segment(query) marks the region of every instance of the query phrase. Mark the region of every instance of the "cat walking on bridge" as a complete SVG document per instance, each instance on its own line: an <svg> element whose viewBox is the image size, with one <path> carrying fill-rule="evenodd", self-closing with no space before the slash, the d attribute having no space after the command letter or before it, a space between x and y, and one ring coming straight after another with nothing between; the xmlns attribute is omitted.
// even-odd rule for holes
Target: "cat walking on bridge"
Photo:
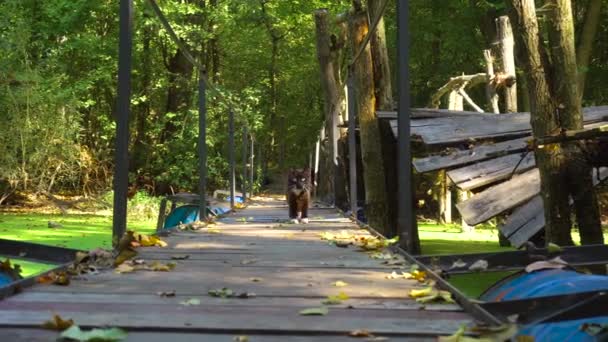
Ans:
<svg viewBox="0 0 608 342"><path fill-rule="evenodd" d="M310 171L309 167L304 169L290 169L288 174L287 195L287 200L289 208L289 217L292 223L308 223L308 211L310 199Z"/></svg>

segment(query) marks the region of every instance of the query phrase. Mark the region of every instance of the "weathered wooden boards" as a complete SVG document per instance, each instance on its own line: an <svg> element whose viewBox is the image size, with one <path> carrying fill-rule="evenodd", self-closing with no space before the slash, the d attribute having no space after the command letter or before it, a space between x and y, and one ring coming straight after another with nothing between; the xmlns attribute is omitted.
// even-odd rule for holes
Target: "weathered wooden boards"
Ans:
<svg viewBox="0 0 608 342"><path fill-rule="evenodd" d="M481 162L464 167L452 170L447 172L448 176L456 186L463 190L470 190L500 181L508 178L512 175L522 173L536 166L533 152L526 155L513 154Z"/></svg>
<svg viewBox="0 0 608 342"><path fill-rule="evenodd" d="M413 164L417 172L422 173L455 167L502 156L507 154L514 153L525 150L527 145L526 141L530 138L525 137L492 144L483 144L475 146L467 150L460 150L450 151L444 154L428 156L428 157L414 159Z"/></svg>
<svg viewBox="0 0 608 342"><path fill-rule="evenodd" d="M424 143L428 145L441 144L450 144L480 139L507 137L516 137L530 134L531 130L529 113L507 113L498 115L494 114L463 115L459 116L454 115L438 118L417 119L413 121L411 129L412 135L421 137ZM585 124L603 121L608 115L608 106L600 107L588 107L583 109L584 117ZM393 132L397 137L397 121L392 119L391 125Z"/></svg>
<svg viewBox="0 0 608 342"><path fill-rule="evenodd" d="M518 247L522 245L543 228L545 225L544 211L542 199L540 195L536 195L528 202L515 210L508 218L504 225L500 227L501 232L507 237L513 246ZM599 179L605 179L608 175L608 168L602 168L599 172L593 179L596 186L599 182Z"/></svg>
<svg viewBox="0 0 608 342"><path fill-rule="evenodd" d="M491 186L456 205L466 223L473 225L479 224L507 211L515 209L501 230L514 246L520 246L545 226L542 202L538 196L540 182L533 153L525 154L531 129L529 113L516 113L496 115L430 109L413 113L412 135L419 135L427 145L442 144L461 144L483 139L481 143L467 149L448 148L443 153L413 160L413 164L417 172L421 173L440 170L448 170L447 175L455 186L464 191L477 191L481 188ZM591 129L605 125L608 118L608 106L584 108L585 129ZM392 119L391 112L378 113L379 118ZM492 143L486 139L503 139L520 136L515 139ZM505 183L492 186L501 181Z"/></svg>
<svg viewBox="0 0 608 342"><path fill-rule="evenodd" d="M497 185L475 195L466 201L457 204L457 207L463 218L469 225L475 225L486 221L512 208L524 203L540 192L540 177L538 169L534 169L523 174L515 176L510 180Z"/></svg>
<svg viewBox="0 0 608 342"><path fill-rule="evenodd" d="M249 208L232 215L215 227L213 232L204 230L175 233L163 239L170 245L165 248L140 248L138 257L150 263L155 261L178 263L172 272L139 271L120 275L110 271L73 281L69 287L38 285L0 303L0 340L45 341L57 337L56 333L39 330L40 324L56 313L85 327L104 326L122 327L130 331L128 341L231 341L237 335L248 335L250 341L348 341L348 332L358 329L366 329L379 336L389 336L391 341L433 341L435 336L452 334L462 324L472 319L456 305L421 305L408 298L409 290L423 286L414 281L399 279L390 280L385 277L402 265L388 266L351 247L340 248L320 239L318 235L322 231L349 232L364 235L370 234L352 223L341 221L335 211L311 209L313 222L307 225L292 225L274 221L286 217L287 209L275 202ZM301 316L299 310L323 306L320 301L342 291L351 298L338 305L330 306L327 316ZM256 297L245 299L211 297L207 291L226 287L239 292L255 293ZM200 305L185 306L179 303L192 298L199 299ZM165 298L156 294L163 291L175 291L175 297ZM336 281L346 282L346 286L334 287ZM189 256L184 260L172 259L184 255Z"/></svg>

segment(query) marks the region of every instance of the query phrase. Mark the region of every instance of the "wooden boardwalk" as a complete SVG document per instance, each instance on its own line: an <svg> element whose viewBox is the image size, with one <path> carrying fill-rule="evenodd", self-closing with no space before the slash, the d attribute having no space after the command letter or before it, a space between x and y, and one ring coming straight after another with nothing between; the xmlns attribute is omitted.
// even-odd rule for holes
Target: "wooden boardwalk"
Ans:
<svg viewBox="0 0 608 342"><path fill-rule="evenodd" d="M54 312L65 318L72 318L81 327L113 326L125 328L129 333L127 341L233 341L236 336L247 335L249 341L354 341L348 335L352 330L365 329L377 336L387 337L391 341L433 341L438 334L448 335L456 331L460 325L471 321L470 316L454 305L420 305L407 297L410 289L425 287L412 280L385 278L396 268L382 264L383 260L373 259L353 246L340 248L320 239L319 232L352 230L359 234L368 234L332 209L316 208L311 210L311 223L304 225L281 224L275 221L286 218L287 209L282 202L265 201L254 204L223 219L215 228L220 231L182 231L163 238L170 246L163 248L140 248L138 257L147 261L176 262L177 266L170 272L139 271L123 274L108 271L72 282L71 286L37 285L17 295L0 302L0 341L53 341L59 334L55 332L38 329ZM351 298L338 305L331 305L326 316L301 316L298 311L308 308L318 308L326 297L345 292ZM208 291L227 287L236 292L256 293L254 298L217 298L209 295ZM193 298L199 299L200 305L186 306L179 303ZM157 292L176 291L176 297L160 297ZM171 260L176 255L189 255L187 260ZM338 287L331 285L338 281L346 282L348 286Z"/></svg>

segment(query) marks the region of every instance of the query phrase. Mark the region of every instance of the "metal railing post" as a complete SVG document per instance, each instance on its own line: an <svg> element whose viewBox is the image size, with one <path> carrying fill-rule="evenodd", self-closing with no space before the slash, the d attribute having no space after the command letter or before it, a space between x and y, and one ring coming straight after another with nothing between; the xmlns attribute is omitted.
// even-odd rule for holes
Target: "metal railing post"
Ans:
<svg viewBox="0 0 608 342"><path fill-rule="evenodd" d="M126 231L127 213L128 169L129 120L130 112L131 82L132 52L133 7L132 0L121 0L120 3L119 64L118 71L117 122L116 129L114 185L113 230L113 244L116 248L119 241Z"/></svg>
<svg viewBox="0 0 608 342"><path fill-rule="evenodd" d="M413 202L412 170L411 165L412 157L410 139L410 101L409 70L409 0L397 0L397 7L398 39L398 51L397 55L398 65L398 135L397 162L398 184L397 194L398 202L397 227L401 245L411 254L419 254L419 246Z"/></svg>
<svg viewBox="0 0 608 342"><path fill-rule="evenodd" d="M230 173L229 177L230 185L230 207L232 211L235 207L235 142L234 138L235 133L234 122L234 111L231 107L229 110L229 161Z"/></svg>
<svg viewBox="0 0 608 342"><path fill-rule="evenodd" d="M242 161L243 165L242 184L241 183L242 193L243 203L245 203L247 199L247 183L248 179L247 174L247 164L248 142L248 131L247 126L243 127L242 144Z"/></svg>
<svg viewBox="0 0 608 342"><path fill-rule="evenodd" d="M199 193L200 197L199 220L206 221L207 216L206 213L207 209L206 196L207 159L206 132L206 95L205 72L204 70L199 70L199 100L198 104L199 108L199 136L198 143L199 165Z"/></svg>

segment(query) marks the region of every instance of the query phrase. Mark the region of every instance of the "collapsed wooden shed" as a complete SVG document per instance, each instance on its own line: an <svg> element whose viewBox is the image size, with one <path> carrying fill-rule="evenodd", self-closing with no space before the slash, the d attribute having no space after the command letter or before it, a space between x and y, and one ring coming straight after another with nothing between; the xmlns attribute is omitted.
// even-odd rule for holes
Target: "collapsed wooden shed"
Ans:
<svg viewBox="0 0 608 342"><path fill-rule="evenodd" d="M452 183L460 189L474 192L473 196L456 205L464 221L470 225L477 225L506 212L511 212L506 221L498 228L514 247L520 247L542 229L545 224L543 204L540 194L540 176L535 164L533 152L525 153L529 150L527 142L531 137L530 113L488 114L484 113L430 109L412 109L411 135L427 145L445 149L442 153L414 159L413 164L418 173L445 170ZM585 128L590 129L608 124L608 106L583 108ZM378 112L377 117L382 120L389 120L395 137L397 133L396 112ZM601 168L595 171L594 183L608 177L608 168Z"/></svg>

